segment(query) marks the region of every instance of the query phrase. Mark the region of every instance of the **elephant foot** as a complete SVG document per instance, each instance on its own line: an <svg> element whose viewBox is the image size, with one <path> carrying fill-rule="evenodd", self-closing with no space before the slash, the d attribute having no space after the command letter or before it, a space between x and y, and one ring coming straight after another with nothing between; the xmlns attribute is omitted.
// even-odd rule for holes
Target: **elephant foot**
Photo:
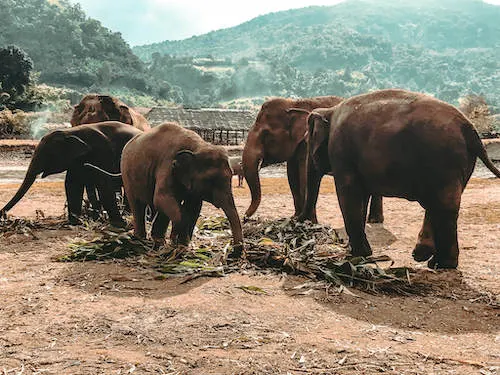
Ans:
<svg viewBox="0 0 500 375"><path fill-rule="evenodd" d="M81 225L82 223L81 219L77 215L73 214L69 214L68 221L69 224L72 225Z"/></svg>
<svg viewBox="0 0 500 375"><path fill-rule="evenodd" d="M89 217L94 221L99 219L100 217L100 211L96 209L89 209L88 214Z"/></svg>
<svg viewBox="0 0 500 375"><path fill-rule="evenodd" d="M419 262L423 262L428 260L435 255L436 251L434 247L429 245L418 243L415 247L412 253L412 255L415 261Z"/></svg>
<svg viewBox="0 0 500 375"><path fill-rule="evenodd" d="M318 222L316 214L316 213L314 210L313 212L301 211L302 212L297 212L294 214L294 218L295 216L299 222L309 221L313 223L313 224L317 224Z"/></svg>
<svg viewBox="0 0 500 375"><path fill-rule="evenodd" d="M179 246L184 247L188 246L190 242L190 239L183 236L177 236L173 238L171 237L170 241L171 245L175 247Z"/></svg>
<svg viewBox="0 0 500 375"><path fill-rule="evenodd" d="M458 266L458 259L438 259L436 255L434 255L428 262L428 267L431 269L456 269Z"/></svg>
<svg viewBox="0 0 500 375"><path fill-rule="evenodd" d="M110 225L117 228L126 229L127 227L127 222L124 220L120 218L121 219L116 219L110 220Z"/></svg>
<svg viewBox="0 0 500 375"><path fill-rule="evenodd" d="M372 251L370 245L368 244L366 244L362 246L356 247L356 248L352 246L351 242L350 244L351 252L350 252L352 257L367 257L372 255Z"/></svg>
<svg viewBox="0 0 500 375"><path fill-rule="evenodd" d="M367 220L368 223L383 223L384 221L384 216L382 215L372 215L370 214Z"/></svg>
<svg viewBox="0 0 500 375"><path fill-rule="evenodd" d="M163 237L153 237L153 250L155 251L159 249L163 246L165 245L165 238Z"/></svg>
<svg viewBox="0 0 500 375"><path fill-rule="evenodd" d="M232 252L228 254L228 258L237 259L241 258L243 253L244 248L243 244L236 244L238 245L233 245L233 250Z"/></svg>

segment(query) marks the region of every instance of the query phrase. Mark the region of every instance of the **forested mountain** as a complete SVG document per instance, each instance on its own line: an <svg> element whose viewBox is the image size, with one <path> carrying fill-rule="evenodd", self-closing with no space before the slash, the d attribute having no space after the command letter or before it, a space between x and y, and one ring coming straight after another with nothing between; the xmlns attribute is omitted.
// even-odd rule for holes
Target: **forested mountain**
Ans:
<svg viewBox="0 0 500 375"><path fill-rule="evenodd" d="M171 41L134 48L134 52L150 65L151 74L183 92L183 101L208 105L242 96L277 95L291 95L306 96L328 94L348 96L370 90L391 87L399 87L431 93L456 105L459 98L471 93L484 94L492 105L500 104L500 7L477 0L425 0L413 1L365 0L348 0L335 6L306 8L274 13L259 17L238 26L179 41Z"/></svg>
<svg viewBox="0 0 500 375"><path fill-rule="evenodd" d="M356 32L365 36L369 35L393 44L409 44L437 50L452 48L470 48L493 47L499 44L500 28L500 7L485 3L480 0L429 0L409 1L387 0L348 0L334 6L311 7L267 14L259 17L235 27L216 31L179 41L168 41L134 48L134 52L143 59L149 59L154 52L179 56L200 56L211 55L221 57L253 57L263 50L281 49L287 44L314 37L320 38L317 44L325 44L331 36L341 36L343 32Z"/></svg>
<svg viewBox="0 0 500 375"><path fill-rule="evenodd" d="M395 87L430 93L453 104L468 94L484 95L494 112L500 112L500 7L477 0L421 0L417 1L381 0L348 0L334 6L305 8L268 14L234 27L179 41L170 41L131 49L121 36L104 27L97 21L86 16L79 5L73 5L67 0L0 0L0 48L16 44L33 60L33 71L40 73L38 81L49 84L70 87L79 91L94 91L125 90L129 98L145 93L160 99L190 106L216 106L242 98L256 98L253 103L260 104L265 96L310 96L332 94L346 97L371 90Z"/></svg>
<svg viewBox="0 0 500 375"><path fill-rule="evenodd" d="M62 84L77 87L95 87L116 86L132 88L143 91L149 91L147 74L143 64L132 51L121 35L103 27L99 21L87 17L78 4L73 6L66 0L0 0L0 47L8 45L16 45L24 50L33 61L35 71L40 72L40 81L53 84Z"/></svg>

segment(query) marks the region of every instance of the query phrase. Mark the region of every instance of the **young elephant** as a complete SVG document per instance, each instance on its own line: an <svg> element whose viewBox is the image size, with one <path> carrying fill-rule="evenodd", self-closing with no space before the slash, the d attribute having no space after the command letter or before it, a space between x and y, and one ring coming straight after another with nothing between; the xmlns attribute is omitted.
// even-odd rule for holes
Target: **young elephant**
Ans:
<svg viewBox="0 0 500 375"><path fill-rule="evenodd" d="M243 187L244 173L243 175L242 161L241 157L229 157L229 161L233 174L238 176L238 187Z"/></svg>
<svg viewBox="0 0 500 375"><path fill-rule="evenodd" d="M73 128L55 131L44 136L36 148L22 184L15 195L1 210L2 214L14 207L30 188L38 175L42 172L42 178L54 174L66 171L65 187L68 206L68 219L71 224L78 224L82 209L83 189L85 184L90 183L97 187L101 201L108 214L113 225L122 227L126 224L119 213L113 187L108 178L84 167L84 163L91 163L103 169L119 172L121 153L126 143L135 136L143 132L128 125L117 122L104 122L95 124L84 125Z"/></svg>
<svg viewBox="0 0 500 375"><path fill-rule="evenodd" d="M182 243L188 243L191 237L202 206L202 202L206 201L223 210L229 221L233 236L234 256L239 256L243 248L242 228L233 198L231 186L232 173L228 160L227 152L221 147L212 145L206 142L193 131L187 130L174 123L166 123L132 140L124 149L121 164L122 176L125 190L134 218L134 230L137 237L142 238L146 237L145 220L145 210L148 205L158 213L153 223L151 235L156 242L162 243L170 220L173 222L173 240Z"/></svg>
<svg viewBox="0 0 500 375"><path fill-rule="evenodd" d="M332 108L311 113L308 120L311 130L329 128L328 132L316 132L313 147L319 150L326 146L328 161L323 153L316 154L316 165L329 165L334 176L338 199L354 256L366 256L372 253L365 232L365 221L367 209L367 199L370 194L403 198L413 201L418 201L425 210L425 219L418 243L413 252L414 260L427 261L430 268L457 268L458 262L457 221L462 193L473 171L477 156L499 178L500 172L489 159L478 135L470 121L455 107L426 95L400 90L383 90L353 97ZM314 181L308 180L308 189L314 185Z"/></svg>

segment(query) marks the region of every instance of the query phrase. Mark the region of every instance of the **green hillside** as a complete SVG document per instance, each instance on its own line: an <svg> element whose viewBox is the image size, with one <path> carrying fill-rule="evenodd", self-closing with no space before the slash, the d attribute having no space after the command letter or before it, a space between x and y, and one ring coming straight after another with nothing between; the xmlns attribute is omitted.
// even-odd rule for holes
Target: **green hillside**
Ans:
<svg viewBox="0 0 500 375"><path fill-rule="evenodd" d="M459 98L469 94L484 94L491 104L500 104L500 7L474 0L412 1L349 0L335 6L306 8L274 13L259 17L238 26L179 41L171 41L133 48L134 52L148 63L151 75L166 82L180 93L184 101L209 105L243 96L282 95L305 96L331 94L349 96L369 90L391 87L400 87L434 94L440 98L456 104Z"/></svg>
<svg viewBox="0 0 500 375"><path fill-rule="evenodd" d="M350 0L334 6L313 7L273 13L259 17L235 27L221 30L179 41L168 41L134 48L134 52L144 60L148 60L154 52L179 56L199 56L212 55L220 57L253 57L263 50L282 48L284 44L297 42L304 38L308 39L313 35L321 39L325 37L348 31L376 37L387 41L393 44L406 43L436 50L451 48L459 49L484 47L489 48L499 45L500 27L500 7L477 0L421 0L412 2L383 0Z"/></svg>
<svg viewBox="0 0 500 375"><path fill-rule="evenodd" d="M46 83L64 85L78 88L123 87L145 91L150 89L144 66L120 35L105 28L97 21L87 17L78 5L72 5L66 0L51 1L43 0L0 0L1 17L0 28L0 47L13 44L23 49L34 62L34 70L40 72L39 80Z"/></svg>

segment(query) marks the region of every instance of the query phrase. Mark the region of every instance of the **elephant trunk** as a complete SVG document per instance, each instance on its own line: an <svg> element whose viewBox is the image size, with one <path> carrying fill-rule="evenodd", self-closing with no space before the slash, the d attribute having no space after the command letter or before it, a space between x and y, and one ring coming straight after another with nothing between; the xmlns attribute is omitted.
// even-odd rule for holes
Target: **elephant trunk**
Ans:
<svg viewBox="0 0 500 375"><path fill-rule="evenodd" d="M21 185L18 190L14 196L0 211L1 212L7 212L17 204L24 196L33 184L35 182L37 175L41 172L37 172L34 166L32 161L30 165L23 181Z"/></svg>
<svg viewBox="0 0 500 375"><path fill-rule="evenodd" d="M243 251L243 236L241 223L234 201L232 194L230 193L228 198L221 208L222 208L230 224L231 229L233 238L233 253L230 255L233 257L240 257Z"/></svg>
<svg viewBox="0 0 500 375"><path fill-rule="evenodd" d="M256 150L254 143L249 139L245 146L242 157L242 161L243 173L251 192L251 203L244 216L249 217L253 215L259 206L261 201L261 187L259 175L259 165L263 158L260 148Z"/></svg>

